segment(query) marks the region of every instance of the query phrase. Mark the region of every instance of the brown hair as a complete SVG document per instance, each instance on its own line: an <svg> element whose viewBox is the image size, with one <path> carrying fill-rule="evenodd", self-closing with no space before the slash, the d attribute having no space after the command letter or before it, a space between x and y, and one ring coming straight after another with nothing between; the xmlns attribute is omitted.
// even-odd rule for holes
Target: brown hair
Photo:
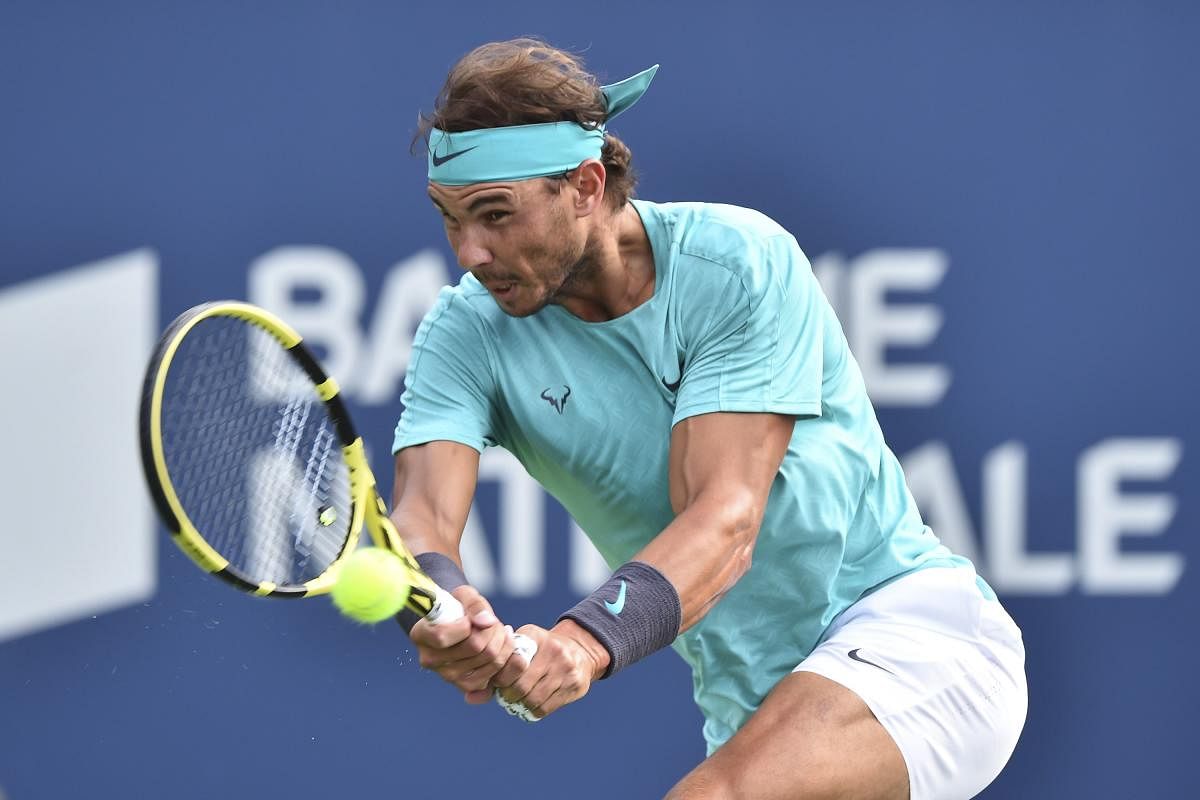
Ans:
<svg viewBox="0 0 1200 800"><path fill-rule="evenodd" d="M427 141L431 128L452 132L548 122L571 121L586 127L595 128L607 120L606 102L596 78L585 70L581 58L532 38L520 38L478 46L457 62L448 75L431 115L420 114L414 145L419 138ZM631 164L632 155L628 147L615 136L606 132L601 157L606 173L605 199L611 208L620 209L632 195L638 178Z"/></svg>

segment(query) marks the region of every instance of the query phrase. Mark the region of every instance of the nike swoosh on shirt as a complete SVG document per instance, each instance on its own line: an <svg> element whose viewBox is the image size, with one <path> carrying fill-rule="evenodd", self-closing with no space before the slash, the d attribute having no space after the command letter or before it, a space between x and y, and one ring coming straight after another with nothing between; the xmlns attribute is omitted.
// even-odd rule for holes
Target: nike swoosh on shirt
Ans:
<svg viewBox="0 0 1200 800"><path fill-rule="evenodd" d="M615 602L604 601L605 608L615 616L619 615L623 609L625 604L627 589L627 585L625 581L621 579L619 592Z"/></svg>
<svg viewBox="0 0 1200 800"><path fill-rule="evenodd" d="M848 656L853 660L872 666L894 675L892 671L885 668L858 655L861 648L856 648L848 652Z"/></svg>
<svg viewBox="0 0 1200 800"><path fill-rule="evenodd" d="M431 156L434 166L440 166L449 161L475 149L478 146L473 146L459 151L456 151L440 157L435 153L431 153Z"/></svg>
<svg viewBox="0 0 1200 800"><path fill-rule="evenodd" d="M669 382L665 376L660 376L660 379L665 388L672 393L676 393L682 381L684 364L683 360L680 360L679 367L679 377L673 382Z"/></svg>

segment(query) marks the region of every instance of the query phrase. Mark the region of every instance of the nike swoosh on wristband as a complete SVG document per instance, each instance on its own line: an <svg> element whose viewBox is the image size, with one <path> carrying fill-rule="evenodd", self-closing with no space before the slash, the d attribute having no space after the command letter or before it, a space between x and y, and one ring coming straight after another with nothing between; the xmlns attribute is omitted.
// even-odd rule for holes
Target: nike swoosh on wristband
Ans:
<svg viewBox="0 0 1200 800"><path fill-rule="evenodd" d="M605 608L615 616L619 615L623 609L625 604L627 589L627 584L623 579L620 583L619 592L615 602L604 601Z"/></svg>
<svg viewBox="0 0 1200 800"><path fill-rule="evenodd" d="M435 153L431 153L431 156L434 166L440 166L449 161L475 149L478 146L473 146L459 151L453 152L440 157Z"/></svg>
<svg viewBox="0 0 1200 800"><path fill-rule="evenodd" d="M861 648L856 648L848 652L848 656L853 660L872 666L894 675L894 673L884 667L874 663L859 656L858 654Z"/></svg>

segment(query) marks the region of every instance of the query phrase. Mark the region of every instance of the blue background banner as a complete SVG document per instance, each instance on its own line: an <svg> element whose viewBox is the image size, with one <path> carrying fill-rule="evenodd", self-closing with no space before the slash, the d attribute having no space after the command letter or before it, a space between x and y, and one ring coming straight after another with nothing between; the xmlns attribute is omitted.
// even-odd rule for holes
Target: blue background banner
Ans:
<svg viewBox="0 0 1200 800"><path fill-rule="evenodd" d="M1195 192L1200 180L1196 5L1181 3L954 4L614 3L583 9L556 3L499 4L305 3L242 4L9 2L0 11L0 404L9 455L1 469L0 572L0 794L9 800L80 797L411 796L529 798L659 797L705 753L687 671L673 652L661 652L539 725L522 725L489 706L475 709L419 666L398 629L347 625L326 602L280 603L241 596L200 574L161 534L140 481L134 433L139 376L157 333L175 314L204 299L245 298L281 313L317 345L346 392L383 484L391 481L389 446L413 330L441 285L459 274L424 189L424 158L408 154L418 110L429 109L452 62L478 43L531 33L583 54L604 82L662 63L649 94L612 127L632 148L645 199L718 201L756 207L788 226L809 255L863 367L885 432L930 523L950 546L974 558L1025 631L1030 687L1029 721L1009 768L983 796L1078 799L1182 796L1191 792L1190 746L1200 695L1194 687L1198 468L1196 321ZM507 622L547 624L605 576L572 522L503 453L489 453L467 535L467 568Z"/></svg>

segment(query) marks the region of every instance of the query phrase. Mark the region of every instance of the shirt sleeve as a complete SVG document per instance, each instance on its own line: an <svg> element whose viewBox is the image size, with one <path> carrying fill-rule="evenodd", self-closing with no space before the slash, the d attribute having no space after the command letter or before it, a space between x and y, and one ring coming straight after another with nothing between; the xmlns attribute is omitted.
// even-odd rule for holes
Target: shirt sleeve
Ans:
<svg viewBox="0 0 1200 800"><path fill-rule="evenodd" d="M777 235L746 249L738 264L711 266L724 266L723 278L706 283L701 290L709 296L696 298L687 313L707 317L694 341L685 348L683 372L672 425L691 416L718 411L776 413L805 417L821 416L822 407L823 343L827 305L806 257L790 235Z"/></svg>
<svg viewBox="0 0 1200 800"><path fill-rule="evenodd" d="M449 440L467 445L481 452L487 447L496 444L493 374L479 320L463 298L451 287L442 290L437 302L423 320L415 336L401 400L404 407L395 431L392 452L396 453L403 448L436 440Z"/></svg>

